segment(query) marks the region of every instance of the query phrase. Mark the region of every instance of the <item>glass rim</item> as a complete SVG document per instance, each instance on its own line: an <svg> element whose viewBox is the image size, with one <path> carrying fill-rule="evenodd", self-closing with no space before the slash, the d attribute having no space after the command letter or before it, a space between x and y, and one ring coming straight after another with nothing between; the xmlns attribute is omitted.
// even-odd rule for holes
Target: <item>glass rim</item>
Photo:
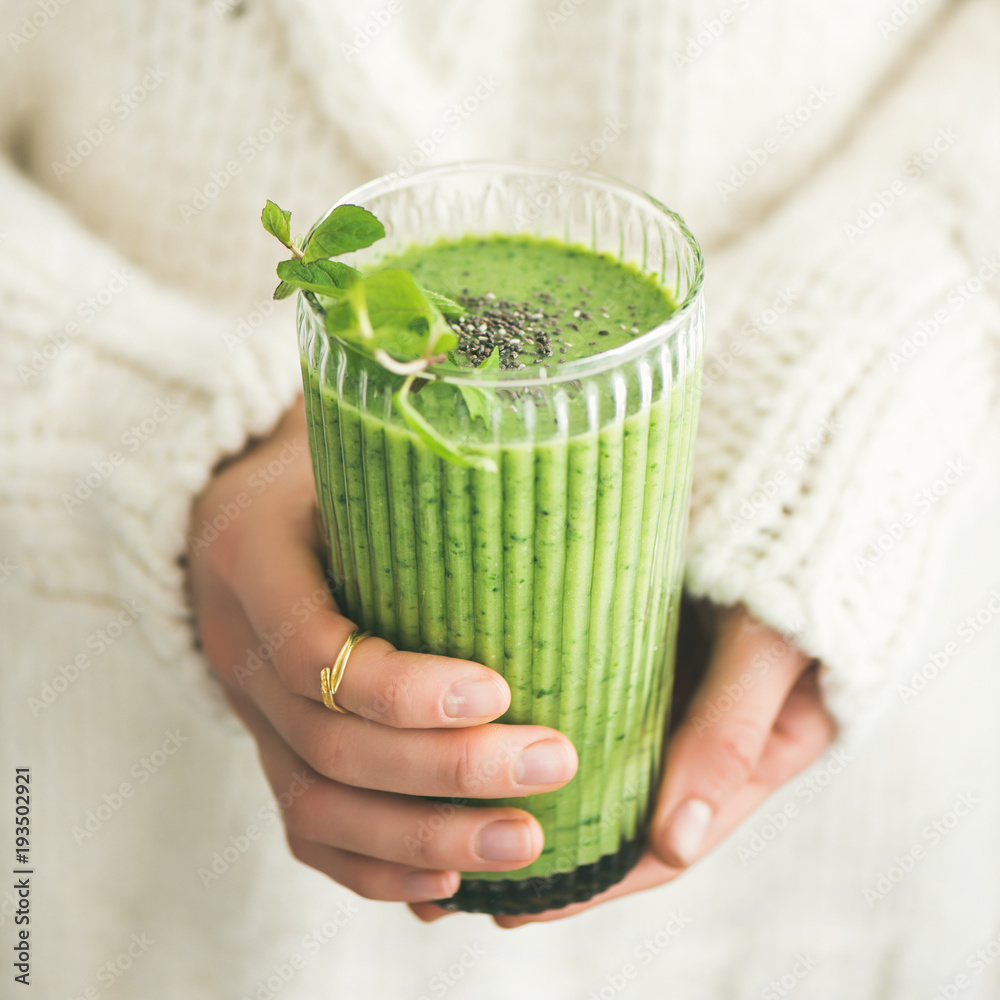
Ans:
<svg viewBox="0 0 1000 1000"><path fill-rule="evenodd" d="M367 182L349 191L335 202L310 228L310 233L337 207L344 204L363 204L364 200L406 189L418 182L442 176L468 174L493 170L499 173L514 173L551 179L558 182L585 181L593 187L613 192L666 218L680 234L691 255L694 272L685 297L665 321L618 347L570 361L552 370L543 365L483 373L471 368L467 374L432 364L422 374L455 385L473 385L482 387L529 388L597 375L621 366L662 343L670 341L686 328L701 304L704 278L704 257L700 246L681 216L641 188L593 171L582 171L546 161L487 159L467 159L418 169L404 175L394 171ZM299 292L299 301L316 317L314 306ZM359 346L338 338L344 345L360 350Z"/></svg>

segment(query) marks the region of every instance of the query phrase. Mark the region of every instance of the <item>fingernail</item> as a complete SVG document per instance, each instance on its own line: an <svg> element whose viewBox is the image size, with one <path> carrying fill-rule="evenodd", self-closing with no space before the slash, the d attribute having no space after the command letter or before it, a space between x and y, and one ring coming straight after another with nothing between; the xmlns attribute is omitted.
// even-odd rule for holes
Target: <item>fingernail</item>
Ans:
<svg viewBox="0 0 1000 1000"><path fill-rule="evenodd" d="M519 820L500 820L489 824L480 830L475 842L475 851L483 860L498 861L506 861L529 860L533 853L533 838L528 824Z"/></svg>
<svg viewBox="0 0 1000 1000"><path fill-rule="evenodd" d="M452 896L457 891L458 881L452 873L446 873L430 871L414 871L405 876L403 882L406 892L410 895L430 900Z"/></svg>
<svg viewBox="0 0 1000 1000"><path fill-rule="evenodd" d="M530 744L521 751L513 765L513 776L516 782L523 785L541 785L567 781L574 774L574 761L566 746L561 741L549 739Z"/></svg>
<svg viewBox="0 0 1000 1000"><path fill-rule="evenodd" d="M686 865L693 863L699 857L704 839L713 816L712 807L703 800L691 799L677 808L668 826L665 841L666 848L680 861Z"/></svg>
<svg viewBox="0 0 1000 1000"><path fill-rule="evenodd" d="M507 700L501 686L489 678L467 678L454 683L444 697L443 706L445 714L451 718L473 718L499 715L507 708Z"/></svg>

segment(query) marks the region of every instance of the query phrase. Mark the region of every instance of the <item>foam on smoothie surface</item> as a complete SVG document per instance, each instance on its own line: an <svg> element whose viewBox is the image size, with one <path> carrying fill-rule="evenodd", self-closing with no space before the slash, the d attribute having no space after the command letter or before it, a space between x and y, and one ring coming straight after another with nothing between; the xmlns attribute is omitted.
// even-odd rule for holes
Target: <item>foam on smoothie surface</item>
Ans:
<svg viewBox="0 0 1000 1000"><path fill-rule="evenodd" d="M498 235L486 237L471 236L412 247L382 262L384 266L408 269L422 286L452 298L469 310L466 316L451 323L460 337L458 352L477 365L499 344L502 369L544 365L548 367L618 347L665 321L676 309L667 291L650 276L609 256L546 238Z"/></svg>

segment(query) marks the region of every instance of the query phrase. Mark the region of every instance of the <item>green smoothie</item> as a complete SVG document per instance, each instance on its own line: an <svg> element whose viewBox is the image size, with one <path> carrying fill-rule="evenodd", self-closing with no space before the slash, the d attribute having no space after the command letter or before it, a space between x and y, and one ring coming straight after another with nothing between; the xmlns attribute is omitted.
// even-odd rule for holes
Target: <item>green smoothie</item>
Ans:
<svg viewBox="0 0 1000 1000"><path fill-rule="evenodd" d="M686 359L670 340L627 354L634 340L668 320L676 306L659 281L607 255L537 237L495 235L411 246L379 266L407 268L422 286L461 302L468 312L451 322L459 337L456 374L474 382L478 363L498 356L500 376L485 380L478 406L466 387L440 380L421 380L409 398L436 431L495 463L495 470L463 466L434 454L393 410L392 393L401 381L353 347L318 333L302 363L314 466L338 603L351 620L400 647L473 659L503 673L513 694L504 722L551 725L572 739L581 760L575 778L557 792L503 801L534 813L546 833L544 851L533 864L514 872L468 873L450 906L492 912L532 912L587 898L621 878L639 856L659 769L672 677L672 661L701 352ZM610 350L624 357L595 374L574 375L582 360ZM306 302L300 301L300 321L323 327ZM503 375L532 375L530 384Z"/></svg>

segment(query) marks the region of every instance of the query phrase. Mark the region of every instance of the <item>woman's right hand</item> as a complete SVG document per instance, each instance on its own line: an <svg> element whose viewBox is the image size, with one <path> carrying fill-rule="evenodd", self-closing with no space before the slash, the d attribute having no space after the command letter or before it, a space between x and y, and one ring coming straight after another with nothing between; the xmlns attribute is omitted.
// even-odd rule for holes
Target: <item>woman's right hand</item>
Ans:
<svg viewBox="0 0 1000 1000"><path fill-rule="evenodd" d="M501 676L483 665L447 657L398 651L382 639L367 637L354 648L335 700L351 714L341 715L323 706L320 683L321 668L331 665L355 626L338 611L326 587L315 524L316 497L301 399L269 438L224 467L195 504L188 547L190 593L204 649L234 708L256 740L264 772L283 809L288 842L295 857L367 898L413 902L445 898L457 891L460 871L504 871L523 867L539 855L544 839L538 821L521 809L466 806L468 800L528 795L555 789L573 777L578 762L571 742L552 728L490 723L509 707L510 691Z"/></svg>

